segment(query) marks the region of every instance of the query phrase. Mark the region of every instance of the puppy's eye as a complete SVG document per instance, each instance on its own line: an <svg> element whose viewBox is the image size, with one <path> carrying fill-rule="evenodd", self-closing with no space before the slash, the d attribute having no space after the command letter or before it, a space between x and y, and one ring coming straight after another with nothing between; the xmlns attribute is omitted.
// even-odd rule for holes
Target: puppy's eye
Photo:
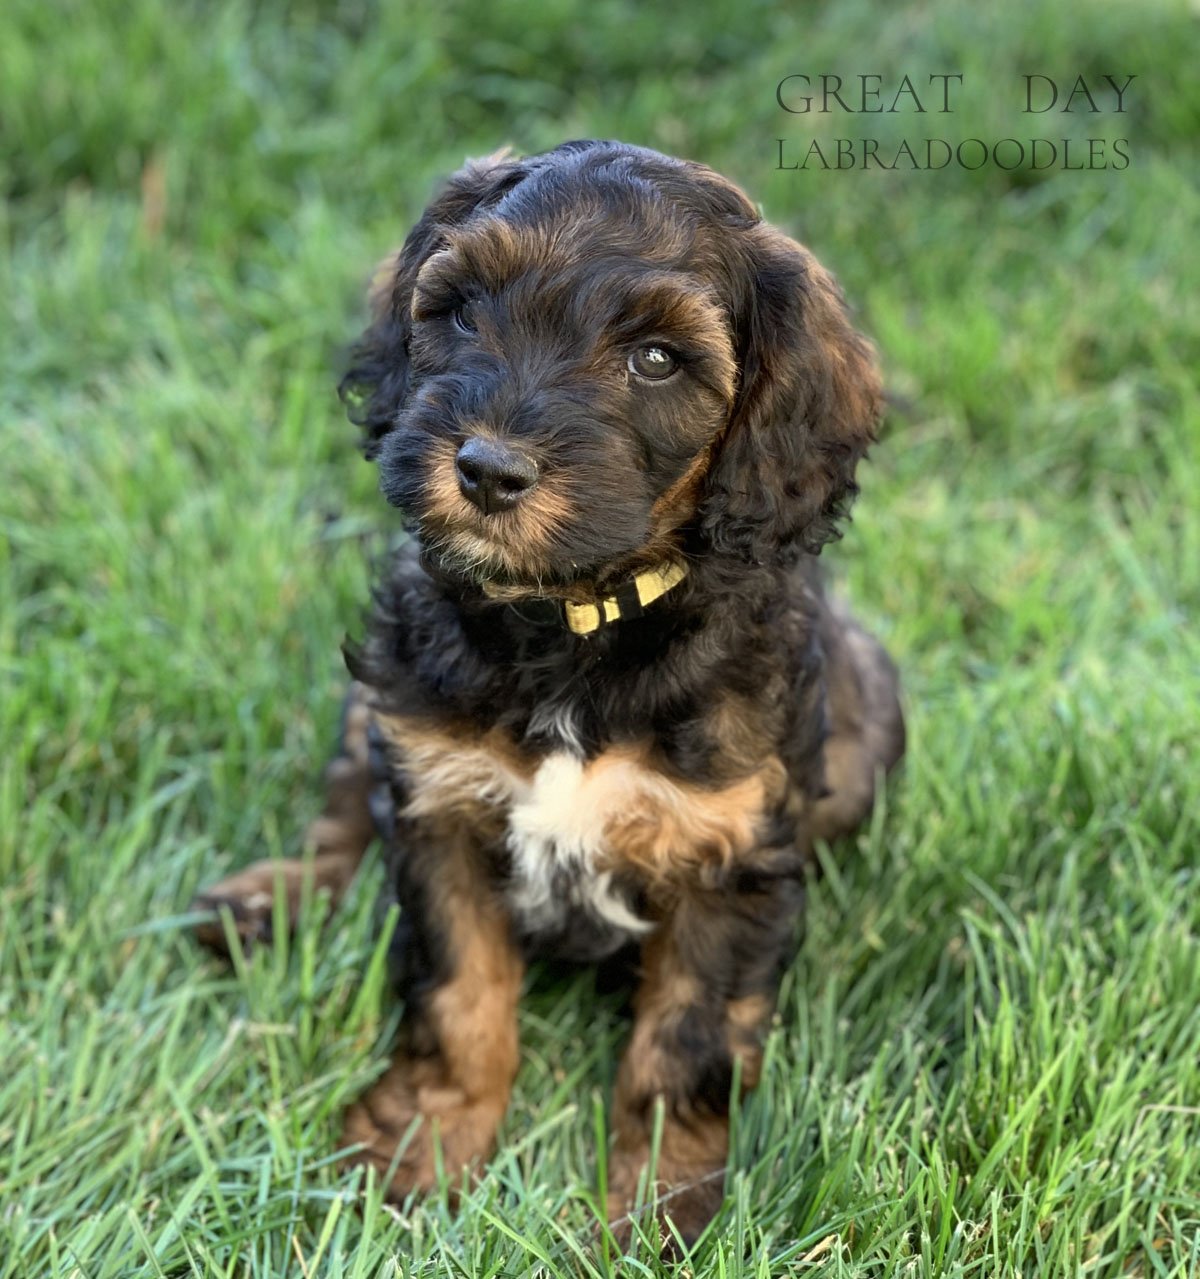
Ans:
<svg viewBox="0 0 1200 1279"><path fill-rule="evenodd" d="M647 380L660 381L669 377L677 370L678 362L672 354L660 346L648 346L635 351L628 357L628 368L636 375Z"/></svg>
<svg viewBox="0 0 1200 1279"><path fill-rule="evenodd" d="M465 301L455 308L452 314L453 323L458 330L466 334L474 334L478 331L473 312L473 304L469 301Z"/></svg>

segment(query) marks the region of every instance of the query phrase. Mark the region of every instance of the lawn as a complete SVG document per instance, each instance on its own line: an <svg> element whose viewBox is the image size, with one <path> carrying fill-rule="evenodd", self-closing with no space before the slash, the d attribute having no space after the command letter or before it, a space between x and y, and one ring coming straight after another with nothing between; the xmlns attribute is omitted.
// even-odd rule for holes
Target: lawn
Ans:
<svg viewBox="0 0 1200 1279"><path fill-rule="evenodd" d="M582 975L535 977L522 1013L523 1064L501 1154L455 1214L439 1199L393 1215L335 1162L339 1110L382 1068L397 1015L380 972L373 914L377 859L324 930L314 909L297 935L228 968L191 941L186 907L198 885L252 858L291 851L314 808L343 682L339 642L357 626L372 562L400 535L332 390L372 264L408 229L438 176L503 142L534 151L571 136L616 136L703 160L731 174L834 269L883 354L894 405L845 540L826 554L832 575L901 661L911 728L910 755L869 830L826 854L769 1042L763 1085L738 1116L724 1211L681 1272L695 1276L1180 1276L1200 1274L1200 202L1200 32L1195 4L747 3L520 0L381 5L364 0L7 0L0 26L0 1277L497 1275L618 1273L591 1241L605 1101L625 1029L617 1002ZM1127 168L777 169L817 140L881 138L880 154L932 137L1022 138L1126 140ZM887 106L903 74L963 73L954 113L786 115L774 95L784 75L880 74ZM1024 72L1070 83L1136 74L1122 112L1022 113ZM670 1273L645 1247L621 1275Z"/></svg>

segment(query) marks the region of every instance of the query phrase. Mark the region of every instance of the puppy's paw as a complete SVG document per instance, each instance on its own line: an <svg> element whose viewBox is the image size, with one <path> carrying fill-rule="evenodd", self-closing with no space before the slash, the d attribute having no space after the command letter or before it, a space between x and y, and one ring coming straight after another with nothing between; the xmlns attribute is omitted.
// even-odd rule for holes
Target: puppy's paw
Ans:
<svg viewBox="0 0 1200 1279"><path fill-rule="evenodd" d="M607 1211L610 1230L622 1250L628 1251L633 1240L635 1224L648 1236L657 1231L662 1258L679 1259L678 1236L686 1247L692 1247L721 1207L724 1196L725 1166L675 1165L664 1160L659 1163L656 1181L645 1192L642 1201L638 1201L639 1179L648 1155L633 1157L616 1154L611 1165Z"/></svg>
<svg viewBox="0 0 1200 1279"><path fill-rule="evenodd" d="M505 1107L501 1099L469 1099L462 1090L446 1080L439 1062L401 1058L346 1112L341 1145L362 1145L343 1161L346 1168L362 1165L376 1168L388 1202L399 1205L412 1193L424 1194L437 1188L439 1164L444 1169L452 1195L465 1167L477 1174L495 1149L497 1129Z"/></svg>
<svg viewBox="0 0 1200 1279"><path fill-rule="evenodd" d="M227 955L230 948L221 915L222 909L227 908L231 914L235 933L247 951L257 942L268 943L273 938L274 902L278 885L284 894L289 929L293 926L298 915L305 864L299 860L262 860L202 891L192 900L191 911L208 912L210 917L194 925L194 934L201 943L220 954Z"/></svg>

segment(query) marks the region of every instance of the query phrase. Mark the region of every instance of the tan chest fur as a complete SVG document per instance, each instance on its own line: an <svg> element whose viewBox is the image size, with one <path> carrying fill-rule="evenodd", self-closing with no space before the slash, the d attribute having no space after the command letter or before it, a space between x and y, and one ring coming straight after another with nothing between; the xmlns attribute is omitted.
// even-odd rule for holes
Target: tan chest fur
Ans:
<svg viewBox="0 0 1200 1279"><path fill-rule="evenodd" d="M531 928L550 927L567 907L584 908L617 929L636 935L653 926L635 915L624 897L613 891L613 874L630 872L647 883L694 876L750 853L756 844L765 807L779 794L783 770L776 760L731 785L712 790L671 777L654 764L650 747L640 744L617 745L586 761L566 749L540 755L525 752L500 733L455 732L413 720L379 717L379 723L410 780L409 816L439 819L458 815L491 838L504 841L513 859L509 900L514 910Z"/></svg>

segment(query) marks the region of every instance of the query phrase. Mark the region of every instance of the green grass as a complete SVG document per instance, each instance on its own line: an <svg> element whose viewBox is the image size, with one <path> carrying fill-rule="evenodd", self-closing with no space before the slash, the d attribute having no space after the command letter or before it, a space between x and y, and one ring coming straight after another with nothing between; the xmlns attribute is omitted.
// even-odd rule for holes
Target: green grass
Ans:
<svg viewBox="0 0 1200 1279"><path fill-rule="evenodd" d="M332 393L338 351L362 320L362 282L419 211L434 177L503 142L534 150L573 135L619 136L706 160L740 180L836 270L882 350L898 407L869 467L853 527L829 558L837 579L902 662L912 731L910 759L868 832L832 857L812 892L806 943L787 976L761 1088L737 1119L726 1209L681 1273L697 1276L1200 1275L1200 391L1200 148L1195 5L896 3L634 5L523 0L378 7L367 0L226 3L9 0L0 19L0 1277L615 1274L591 1248L597 1136L624 1026L588 978L537 981L521 1012L525 1055L501 1155L456 1215L434 1200L397 1219L335 1167L339 1109L381 1068L396 1015L374 961L375 864L334 919L229 970L197 951L183 914L195 888L231 866L296 847L336 717L342 673L337 646L365 600L368 561L397 533ZM925 136L1130 138L1125 172L774 173L775 137ZM956 117L782 118L773 87L788 72L951 72L966 76ZM1021 72L1137 74L1127 117L1019 116ZM622 1275L668 1271L644 1250Z"/></svg>

